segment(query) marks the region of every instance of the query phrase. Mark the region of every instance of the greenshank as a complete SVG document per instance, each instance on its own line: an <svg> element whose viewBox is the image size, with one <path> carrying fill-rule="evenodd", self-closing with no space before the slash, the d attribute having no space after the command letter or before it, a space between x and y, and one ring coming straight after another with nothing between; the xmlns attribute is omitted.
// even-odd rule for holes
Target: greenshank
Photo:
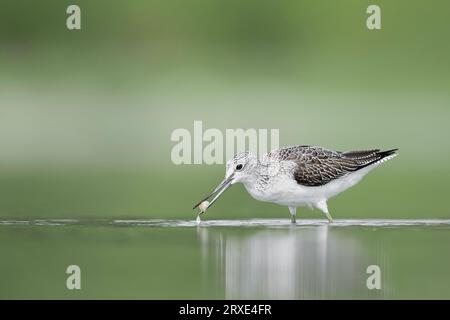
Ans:
<svg viewBox="0 0 450 320"><path fill-rule="evenodd" d="M296 222L296 208L306 206L319 209L325 214L329 222L332 222L332 217L329 212L327 204L328 200L358 183L366 174L384 162L397 156L397 149L382 151L378 149L342 152L330 150L315 146L293 146L274 150L259 159L251 152L240 152L227 162L225 178L216 188L195 206L200 208L200 214L204 213L230 186L238 182L242 183L250 195L257 200L279 204L289 208L292 223ZM211 201L206 201L212 197Z"/></svg>

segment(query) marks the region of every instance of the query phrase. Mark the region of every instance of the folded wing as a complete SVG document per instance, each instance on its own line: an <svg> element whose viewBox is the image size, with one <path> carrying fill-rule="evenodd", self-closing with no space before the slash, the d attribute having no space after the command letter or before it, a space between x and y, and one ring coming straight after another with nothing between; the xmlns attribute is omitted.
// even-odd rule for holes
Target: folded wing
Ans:
<svg viewBox="0 0 450 320"><path fill-rule="evenodd" d="M380 151L379 149L343 152L328 150L320 147L306 146L296 146L279 149L268 154L269 158L275 158L281 161L292 161L296 164L293 175L298 184L306 186L321 186L350 173L361 169L377 162L395 153L397 149L385 151Z"/></svg>

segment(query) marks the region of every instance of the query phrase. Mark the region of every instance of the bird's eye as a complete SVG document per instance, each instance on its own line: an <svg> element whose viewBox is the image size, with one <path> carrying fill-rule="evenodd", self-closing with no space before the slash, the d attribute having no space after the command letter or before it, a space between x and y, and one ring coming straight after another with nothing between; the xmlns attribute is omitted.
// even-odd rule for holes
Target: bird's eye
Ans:
<svg viewBox="0 0 450 320"><path fill-rule="evenodd" d="M236 167L236 171L237 169L238 171L242 169L243 167L243 165L242 164L238 164Z"/></svg>

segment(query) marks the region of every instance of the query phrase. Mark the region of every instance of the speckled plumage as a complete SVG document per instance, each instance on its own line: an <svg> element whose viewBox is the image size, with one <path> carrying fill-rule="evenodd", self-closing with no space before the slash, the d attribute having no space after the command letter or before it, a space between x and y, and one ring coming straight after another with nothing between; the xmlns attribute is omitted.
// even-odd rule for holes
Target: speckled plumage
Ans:
<svg viewBox="0 0 450 320"><path fill-rule="evenodd" d="M382 159L392 154L397 150L381 151L378 149L359 151L340 152L312 146L294 146L280 149L271 152L263 158L270 160L276 160L277 162L290 161L294 162L295 164L292 174L297 183L306 186L321 186L326 184L333 180L363 168Z"/></svg>
<svg viewBox="0 0 450 320"><path fill-rule="evenodd" d="M249 194L257 200L276 203L282 205L288 206L291 214L292 221L295 222L296 208L300 206L316 207L325 213L331 223L332 219L327 207L327 200L346 190L357 183L371 170L383 162L395 157L397 149L382 151L378 149L342 152L330 150L315 146L293 146L274 150L263 156L261 160L251 153L247 152L238 153L227 163L225 180L206 198L219 191L219 195L231 185L238 182L243 183ZM219 197L216 196L212 203Z"/></svg>

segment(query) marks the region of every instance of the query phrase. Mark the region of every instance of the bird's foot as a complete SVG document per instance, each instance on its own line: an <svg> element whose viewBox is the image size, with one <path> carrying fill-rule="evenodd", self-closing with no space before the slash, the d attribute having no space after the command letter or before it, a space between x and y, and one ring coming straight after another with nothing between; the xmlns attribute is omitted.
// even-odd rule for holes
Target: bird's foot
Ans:
<svg viewBox="0 0 450 320"><path fill-rule="evenodd" d="M296 224L296 216L295 215L291 215L291 222L292 224Z"/></svg>

